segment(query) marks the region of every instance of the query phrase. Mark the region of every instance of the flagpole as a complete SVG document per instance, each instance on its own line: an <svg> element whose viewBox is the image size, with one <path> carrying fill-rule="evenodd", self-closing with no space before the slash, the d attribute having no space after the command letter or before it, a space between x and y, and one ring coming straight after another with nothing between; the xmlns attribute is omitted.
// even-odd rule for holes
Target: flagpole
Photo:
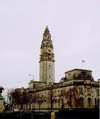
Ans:
<svg viewBox="0 0 100 119"><path fill-rule="evenodd" d="M83 59L82 61L82 68L83 70L84 66L85 61Z"/></svg>

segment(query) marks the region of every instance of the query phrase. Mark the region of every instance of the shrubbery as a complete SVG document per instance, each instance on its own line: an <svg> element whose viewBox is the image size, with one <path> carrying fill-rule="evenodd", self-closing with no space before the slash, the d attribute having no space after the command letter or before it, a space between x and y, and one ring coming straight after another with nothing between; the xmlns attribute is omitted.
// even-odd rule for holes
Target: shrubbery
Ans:
<svg viewBox="0 0 100 119"><path fill-rule="evenodd" d="M99 109L72 109L74 110L64 109L66 110L62 109L64 110L59 110L59 112L56 112L55 115L56 119L99 119ZM0 119L50 119L51 115L51 113L45 112L26 112L20 111L18 112L4 112L0 113Z"/></svg>
<svg viewBox="0 0 100 119"><path fill-rule="evenodd" d="M43 119L41 118L45 119L49 119L50 117L50 113L45 113L47 112L43 113L45 112L41 113L43 112L38 113L40 112L3 112L1 113L0 114L0 119L41 119L39 118Z"/></svg>

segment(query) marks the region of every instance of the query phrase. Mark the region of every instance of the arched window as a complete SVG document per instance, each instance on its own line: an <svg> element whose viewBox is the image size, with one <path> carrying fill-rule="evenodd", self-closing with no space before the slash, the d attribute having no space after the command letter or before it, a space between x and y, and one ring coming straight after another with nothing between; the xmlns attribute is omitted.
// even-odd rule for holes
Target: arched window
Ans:
<svg viewBox="0 0 100 119"><path fill-rule="evenodd" d="M84 98L80 98L79 101L80 107L83 108L84 108Z"/></svg>

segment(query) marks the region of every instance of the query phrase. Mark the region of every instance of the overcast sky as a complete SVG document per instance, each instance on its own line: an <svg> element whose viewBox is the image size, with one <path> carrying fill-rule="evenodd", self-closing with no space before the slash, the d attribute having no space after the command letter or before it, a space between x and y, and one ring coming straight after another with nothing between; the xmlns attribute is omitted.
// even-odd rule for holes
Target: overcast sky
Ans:
<svg viewBox="0 0 100 119"><path fill-rule="evenodd" d="M76 68L88 69L93 71L93 76L96 81L100 78L100 0L0 0L0 83L5 89L12 88L28 87L28 84L32 77L28 75L30 74L34 75L35 80L39 81L39 63L40 47L44 30L47 24L50 31L54 47L55 59L56 60L55 65L55 79L57 83L65 74L65 72ZM86 63L81 63L83 59Z"/></svg>

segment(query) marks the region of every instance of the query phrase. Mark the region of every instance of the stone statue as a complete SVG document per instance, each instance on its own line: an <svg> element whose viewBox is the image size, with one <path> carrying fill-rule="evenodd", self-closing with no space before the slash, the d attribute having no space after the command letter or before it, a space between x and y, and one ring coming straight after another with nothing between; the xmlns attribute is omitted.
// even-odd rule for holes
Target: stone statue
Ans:
<svg viewBox="0 0 100 119"><path fill-rule="evenodd" d="M4 89L1 85L0 88L0 94L2 93L2 89L3 91Z"/></svg>

